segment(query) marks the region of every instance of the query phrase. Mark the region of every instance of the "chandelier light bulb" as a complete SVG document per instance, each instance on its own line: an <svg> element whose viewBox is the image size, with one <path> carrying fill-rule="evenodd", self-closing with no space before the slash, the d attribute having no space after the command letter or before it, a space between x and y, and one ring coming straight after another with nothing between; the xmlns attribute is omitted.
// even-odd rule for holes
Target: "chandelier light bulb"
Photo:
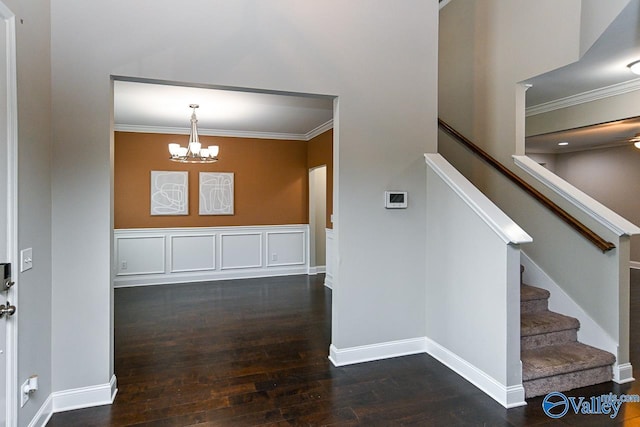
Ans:
<svg viewBox="0 0 640 427"><path fill-rule="evenodd" d="M180 147L181 146L177 143L170 143L168 146L170 154L173 156L178 155Z"/></svg>
<svg viewBox="0 0 640 427"><path fill-rule="evenodd" d="M193 142L189 143L189 148L193 154L199 154L201 146L202 145L198 142Z"/></svg>

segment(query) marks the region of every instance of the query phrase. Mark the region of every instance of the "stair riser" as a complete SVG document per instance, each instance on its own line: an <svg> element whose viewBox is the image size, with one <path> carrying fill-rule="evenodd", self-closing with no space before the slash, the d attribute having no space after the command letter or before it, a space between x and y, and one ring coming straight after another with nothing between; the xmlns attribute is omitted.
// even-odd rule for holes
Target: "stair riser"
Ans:
<svg viewBox="0 0 640 427"><path fill-rule="evenodd" d="M525 398L528 398L545 395L551 392L561 392L611 381L613 377L612 371L612 367L609 365L571 373L553 376L554 377L541 378L529 381L524 381L523 384L525 391Z"/></svg>
<svg viewBox="0 0 640 427"><path fill-rule="evenodd" d="M548 333L528 336L521 337L521 350L527 350L552 345L564 344L577 341L577 329L572 329L561 331Z"/></svg>
<svg viewBox="0 0 640 427"><path fill-rule="evenodd" d="M521 301L521 313L531 313L535 312L548 310L548 299L535 299L537 300Z"/></svg>

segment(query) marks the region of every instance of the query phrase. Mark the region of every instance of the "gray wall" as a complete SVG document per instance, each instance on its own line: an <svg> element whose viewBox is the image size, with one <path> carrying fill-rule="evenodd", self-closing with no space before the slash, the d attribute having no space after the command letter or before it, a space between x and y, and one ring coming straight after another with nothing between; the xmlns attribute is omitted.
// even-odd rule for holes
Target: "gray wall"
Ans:
<svg viewBox="0 0 640 427"><path fill-rule="evenodd" d="M115 75L193 83L336 95L335 156L334 232L337 244L334 281L332 343L342 348L424 336L425 169L421 154L436 149L437 43L437 2L372 0L305 2L290 0L247 0L176 3L168 0L133 2L127 0L99 1L58 0L52 7L53 169L53 349L54 391L107 383L113 371L111 354L111 263L112 229L111 112L112 96L110 76ZM401 212L384 210L382 201L385 188L409 191L410 208Z"/></svg>
<svg viewBox="0 0 640 427"><path fill-rule="evenodd" d="M640 224L640 150L631 145L612 148L566 153L556 155L555 170L556 174L587 194L625 218L635 224ZM633 236L631 240L631 261L640 261L640 236Z"/></svg>
<svg viewBox="0 0 640 427"><path fill-rule="evenodd" d="M18 194L18 249L33 247L33 269L19 274L18 295L19 299L18 312L18 380L20 384L33 373L39 375L39 390L31 396L30 401L18 411L19 425L27 425L52 391L51 342L51 306L52 302L51 279L51 216L50 157L51 123L50 28L50 8L48 0L6 0L5 4L16 14L17 40L18 106L18 171L19 175Z"/></svg>
<svg viewBox="0 0 640 427"><path fill-rule="evenodd" d="M588 23L581 22L581 13L589 6L597 3L576 0L557 2L552 0L534 1L528 0L468 2L454 0L442 9L440 17L439 84L439 116L517 174L526 175L513 163L512 154L524 154L525 118L525 88L520 83L528 78L566 65L579 59L582 35L598 27L604 29L607 25L594 25L598 14L588 14ZM534 239L533 243L524 245L523 250L619 343L618 363L628 362L628 295L629 273L628 265L629 243L547 189L540 189L551 199L598 234L615 244L617 248L606 255L536 202L448 137L441 133L438 150L512 218ZM611 20L609 16L600 15L604 23Z"/></svg>

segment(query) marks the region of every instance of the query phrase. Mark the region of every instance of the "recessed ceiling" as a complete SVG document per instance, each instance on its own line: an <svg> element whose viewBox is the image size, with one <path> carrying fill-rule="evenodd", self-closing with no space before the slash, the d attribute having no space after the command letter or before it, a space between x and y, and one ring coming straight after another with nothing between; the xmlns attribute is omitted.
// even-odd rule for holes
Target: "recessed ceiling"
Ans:
<svg viewBox="0 0 640 427"><path fill-rule="evenodd" d="M628 83L637 89L640 85L640 79L628 69L627 64L640 59L640 0L631 0L600 37L578 62L525 81L533 86L526 93L527 108L536 107L549 103L565 101L569 97L586 94L623 83ZM640 132L640 118L631 118L618 121L546 134L526 137L526 153L561 153L617 146L629 143L629 139ZM559 146L558 142L569 142L564 146Z"/></svg>
<svg viewBox="0 0 640 427"><path fill-rule="evenodd" d="M527 80L532 86L526 93L526 107L531 107L601 88L638 79L627 67L628 64L640 58L640 1L632 0L615 19L602 35L584 55L580 60L561 68Z"/></svg>
<svg viewBox="0 0 640 427"><path fill-rule="evenodd" d="M190 104L200 104L197 113L199 132L204 135L242 136L290 139L306 139L316 129L327 129L331 127L333 116L333 98L328 96L313 96L265 93L245 91L204 88L115 80L114 85L114 124L116 130L125 131L175 133L188 134L191 114Z"/></svg>
<svg viewBox="0 0 640 427"><path fill-rule="evenodd" d="M629 140L636 135L640 133L640 117L637 117L628 119L596 125L528 137L526 139L526 153L551 153L558 154L562 153L618 146L630 144ZM568 145L562 146L557 145L561 142L568 142Z"/></svg>

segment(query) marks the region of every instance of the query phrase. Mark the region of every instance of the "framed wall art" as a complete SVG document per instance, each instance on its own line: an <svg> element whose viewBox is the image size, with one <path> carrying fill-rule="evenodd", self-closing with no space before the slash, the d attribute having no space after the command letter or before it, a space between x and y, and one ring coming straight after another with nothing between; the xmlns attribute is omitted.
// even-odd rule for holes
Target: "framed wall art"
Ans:
<svg viewBox="0 0 640 427"><path fill-rule="evenodd" d="M151 215L188 215L188 172L184 171L151 171Z"/></svg>
<svg viewBox="0 0 640 427"><path fill-rule="evenodd" d="M234 215L234 173L208 172L200 172L199 177L199 215Z"/></svg>

